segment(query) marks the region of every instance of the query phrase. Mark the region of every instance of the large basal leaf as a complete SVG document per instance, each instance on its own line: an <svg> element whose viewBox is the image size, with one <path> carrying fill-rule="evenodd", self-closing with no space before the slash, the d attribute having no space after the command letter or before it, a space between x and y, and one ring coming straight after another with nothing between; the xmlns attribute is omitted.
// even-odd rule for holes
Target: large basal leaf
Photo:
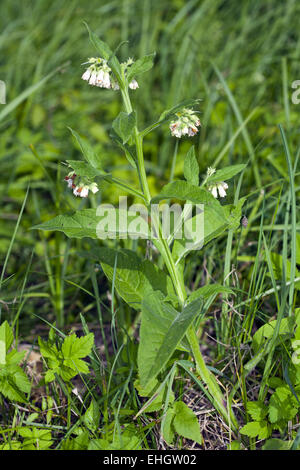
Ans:
<svg viewBox="0 0 300 470"><path fill-rule="evenodd" d="M73 135L77 142L86 160L92 167L96 169L101 170L101 164L100 159L96 153L93 148L86 140L79 136L79 135L76 131L71 128L69 128L69 129Z"/></svg>
<svg viewBox="0 0 300 470"><path fill-rule="evenodd" d="M87 237L95 239L118 238L138 238L147 239L151 234L146 220L139 215L129 211L115 209L112 207L107 209L106 211L104 207L101 211L103 215L100 215L99 209L90 208L68 214L58 216L44 223L32 227L32 229L37 229L49 231L61 231L71 238L80 238ZM122 222L124 215L127 219L127 222Z"/></svg>
<svg viewBox="0 0 300 470"><path fill-rule="evenodd" d="M161 293L154 292L144 297L142 304L142 317L140 331L140 342L138 354L138 366L141 386L144 387L160 373L178 346L185 335L187 330L197 315L199 315L203 302L202 298L190 303L180 312L176 311L171 305L164 302Z"/></svg>
<svg viewBox="0 0 300 470"><path fill-rule="evenodd" d="M100 261L103 271L110 281L114 280L114 284L117 291L122 298L135 309L139 309L143 298L154 291L160 291L163 296L174 296L174 289L170 277L156 267L153 263L148 260L141 260L137 254L133 251L124 249L118 250L101 247L90 251L86 256L94 259Z"/></svg>
<svg viewBox="0 0 300 470"><path fill-rule="evenodd" d="M155 53L154 53L147 55L136 61L130 66L127 74L127 78L128 82L129 82L138 75L143 73L149 70L153 67L153 63L155 55Z"/></svg>

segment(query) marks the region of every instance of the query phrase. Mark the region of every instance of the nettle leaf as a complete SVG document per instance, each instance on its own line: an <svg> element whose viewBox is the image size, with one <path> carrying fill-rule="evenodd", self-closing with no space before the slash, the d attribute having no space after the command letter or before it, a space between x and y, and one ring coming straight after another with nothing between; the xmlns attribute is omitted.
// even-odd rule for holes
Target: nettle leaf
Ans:
<svg viewBox="0 0 300 470"><path fill-rule="evenodd" d="M298 404L296 399L287 385L278 387L271 397L269 403L269 419L271 423L277 423L282 420L287 421L293 419L296 415L298 411Z"/></svg>
<svg viewBox="0 0 300 470"><path fill-rule="evenodd" d="M260 401L248 401L246 407L247 405L247 410L251 417L254 421L262 421L266 417L268 413L268 409L264 402Z"/></svg>
<svg viewBox="0 0 300 470"><path fill-rule="evenodd" d="M163 302L163 297L160 292L155 292L145 296L142 302L142 315L140 331L140 343L138 353L138 366L141 386L144 387L160 373L170 358L185 335L187 330L195 318L200 313L203 303L202 299L198 299L188 305L180 312L176 311L170 304Z"/></svg>
<svg viewBox="0 0 300 470"><path fill-rule="evenodd" d="M90 208L79 211L75 211L69 214L60 215L41 224L32 227L32 229L36 229L48 231L61 231L71 238L81 238L88 237L93 239L120 238L125 238L129 237L146 239L150 238L151 234L147 220L134 212L124 210L115 209L111 211L103 209L102 215L97 215L97 209ZM127 224L122 223L125 216L127 219Z"/></svg>
<svg viewBox="0 0 300 470"><path fill-rule="evenodd" d="M197 186L199 185L199 167L195 152L194 146L192 146L188 152L185 158L184 165L184 176L188 183Z"/></svg>
<svg viewBox="0 0 300 470"><path fill-rule="evenodd" d="M157 268L153 263L148 260L141 260L135 252L124 249L118 250L107 248L99 248L90 251L88 256L100 261L102 268L105 274L111 282L114 280L115 287L119 295L129 304L135 309L139 309L141 302L145 295L150 294L154 290L158 290L165 296L174 294L172 282L169 276Z"/></svg>
<svg viewBox="0 0 300 470"><path fill-rule="evenodd" d="M31 386L30 382L25 372L19 366L15 365L6 365L0 369L0 393L9 399L12 400L25 403L27 400L25 394L28 394L30 392Z"/></svg>
<svg viewBox="0 0 300 470"><path fill-rule="evenodd" d="M127 81L129 82L138 75L146 72L152 68L155 56L155 53L152 53L141 58L134 62L129 68L127 74Z"/></svg>
<svg viewBox="0 0 300 470"><path fill-rule="evenodd" d="M272 431L272 427L268 425L267 421L254 421L248 423L240 429L240 433L249 437L257 437L260 439L267 439L270 435Z"/></svg>
<svg viewBox="0 0 300 470"><path fill-rule="evenodd" d="M78 338L75 333L72 334L65 337L62 347L62 352L65 358L81 358L87 356L91 351L94 340L94 336L92 332L84 336Z"/></svg>
<svg viewBox="0 0 300 470"><path fill-rule="evenodd" d="M117 134L122 140L123 145L124 144L128 141L131 136L133 131L136 124L136 115L134 111L132 111L129 115L125 112L121 111L115 120L113 121L112 126L114 130Z"/></svg>
<svg viewBox="0 0 300 470"><path fill-rule="evenodd" d="M48 449L53 444L51 432L49 429L39 429L35 427L30 428L28 427L20 427L17 431L20 436L24 438L24 441L22 446L22 450L44 450Z"/></svg>
<svg viewBox="0 0 300 470"><path fill-rule="evenodd" d="M179 435L192 440L200 444L202 444L203 439L201 434L200 429L199 423L197 417L191 409L183 402L179 401L174 404L174 415L173 424L174 428Z"/></svg>
<svg viewBox="0 0 300 470"><path fill-rule="evenodd" d="M73 334L66 336L60 350L52 341L45 342L40 337L38 339L40 351L46 362L49 368L45 376L45 382L52 382L55 378L55 373L61 376L64 381L69 381L79 373L88 373L89 369L88 364L84 361L82 359L90 354L94 343L94 337L93 332L79 338L78 338L74 332Z"/></svg>
<svg viewBox="0 0 300 470"><path fill-rule="evenodd" d="M207 178L206 183L213 184L211 183L216 183L221 181L225 181L230 179L245 169L247 165L245 164L237 164L239 165L234 165L226 167L222 169L217 170L214 174Z"/></svg>
<svg viewBox="0 0 300 470"><path fill-rule="evenodd" d="M92 179L99 177L108 176L108 173L105 172L99 169L92 167L91 165L79 160L67 160L68 165L73 169L76 174L77 175L81 177L86 177Z"/></svg>
<svg viewBox="0 0 300 470"><path fill-rule="evenodd" d="M27 375L19 365L25 355L25 351L19 352L14 349L8 353L14 338L12 330L7 321L4 321L0 327L0 393L9 399L24 403L27 401L26 396L30 391L31 385Z"/></svg>
<svg viewBox="0 0 300 470"><path fill-rule="evenodd" d="M96 153L93 148L86 140L79 136L79 135L76 131L69 127L69 129L75 138L86 160L92 167L101 171L101 164L100 159Z"/></svg>

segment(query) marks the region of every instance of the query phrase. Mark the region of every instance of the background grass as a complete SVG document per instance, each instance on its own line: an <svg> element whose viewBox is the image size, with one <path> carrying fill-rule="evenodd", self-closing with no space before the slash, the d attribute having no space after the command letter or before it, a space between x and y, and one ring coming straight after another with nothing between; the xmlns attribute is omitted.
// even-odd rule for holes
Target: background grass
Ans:
<svg viewBox="0 0 300 470"><path fill-rule="evenodd" d="M133 97L142 124L148 125L165 109L186 98L201 98L201 134L193 139L202 173L216 162L220 166L250 161L240 189L240 196L251 193L244 210L250 224L236 235L229 235L190 256L186 269L187 285L191 291L213 280L237 287L234 309L231 304L208 306L202 343L208 345L208 355L219 368L233 372L250 359L249 342L251 333L279 312L284 316L292 313L297 302L297 283L285 284L298 275L295 267L300 257L300 243L296 216L298 208L299 182L297 170L299 108L291 102L291 83L299 77L300 38L298 33L299 1L256 1L162 0L84 1L48 0L30 1L1 0L0 79L5 81L10 112L3 116L4 105L0 110L0 157L1 167L0 190L0 256L4 267L0 295L1 320L7 319L17 327L18 341L35 344L36 334L48 329L42 319L52 322L56 319L60 328L69 329L80 322L80 314L97 330L99 344L106 350L107 368L111 378L117 416L130 400L126 375L119 380L112 375L114 360L127 334L132 334L135 319L118 298L116 312L106 294L110 288L100 269L78 255L89 247L89 240L67 240L63 235L29 231L30 227L57 214L79 206L97 205L101 200L115 203L121 193L104 188L92 201L78 201L66 190L64 161L79 156L67 126L85 135L105 158L107 169L135 183L135 177L125 159L108 138L110 123L120 110L120 100L117 93L87 86L80 78L86 58L95 55L82 20L113 48L123 41L128 41L119 51L122 60L157 51L155 68L139 80L140 86ZM145 139L145 149L152 193L169 180L173 161L175 177L181 177L184 157L191 143L184 139L177 148L165 125ZM257 370L250 387L259 386L271 369ZM283 354L274 362L274 347L268 356L273 368L280 370ZM239 384L240 399L245 403L249 385L245 381ZM237 187L231 187L226 201L233 203ZM282 254L282 259L275 262L272 253ZM153 447L158 443L155 433L151 435ZM52 76L40 84L42 79L53 72ZM134 375L132 370L129 382L132 386ZM28 95L21 101L25 89ZM177 153L175 164L173 158L175 149ZM271 295L260 295L271 290Z"/></svg>

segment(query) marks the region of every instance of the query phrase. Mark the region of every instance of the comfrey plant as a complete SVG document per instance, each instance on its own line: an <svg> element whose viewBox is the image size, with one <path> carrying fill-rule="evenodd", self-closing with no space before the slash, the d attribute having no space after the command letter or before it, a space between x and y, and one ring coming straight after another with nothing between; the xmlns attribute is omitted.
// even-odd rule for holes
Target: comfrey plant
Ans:
<svg viewBox="0 0 300 470"><path fill-rule="evenodd" d="M82 209L71 214L61 215L36 227L45 230L61 230L69 237L114 238L148 238L151 245L155 247L152 260L140 258L134 251L126 249L113 249L103 246L91 250L88 256L100 261L104 272L118 293L132 308L141 312L140 338L138 354L139 381L135 384L141 396L161 396L171 375L174 379L175 366L184 368L189 373L194 366L193 378L202 387L213 405L233 430L237 430L237 421L214 375L206 365L199 347L197 328L204 315L204 302L213 300L218 293L230 293L229 288L219 285L209 285L190 293L185 286L184 277L185 260L190 251L202 247L228 230L235 230L240 226L242 199L233 204L222 205L218 197L225 198L228 187L227 181L244 169L246 165L236 165L217 170L209 168L201 184L199 184L199 168L193 146L189 149L184 162L184 179L170 182L163 187L158 195L152 196L149 189L144 160L143 139L158 126L168 123L171 134L177 138L191 138L199 131L200 121L197 112L193 110L200 100L185 101L162 113L157 121L141 131L138 126L137 115L130 100L130 91L138 87L137 77L153 67L154 54L121 63L107 45L89 30L90 39L100 57L88 59L88 67L81 77L91 85L115 90L123 100L124 108L112 123L111 138L122 150L139 177L140 188L134 188L128 183L108 173L102 168L101 159L89 144L75 132L71 130L82 151L85 161L66 161L72 171L66 176L66 181L75 196L88 197L90 191L95 194L98 190L98 182L105 181L120 188L140 202L136 211L121 206L115 210L113 219L101 208ZM175 200L187 203L184 208L169 226L169 231L164 230L159 208L161 201ZM192 356L193 361L175 359L175 351L181 351L187 359ZM161 255L165 267L159 270L157 260ZM203 208L197 214L189 209L192 205ZM194 230L198 217L201 221L201 229ZM177 235L183 224L185 229L181 237ZM168 401L163 410L168 409Z"/></svg>

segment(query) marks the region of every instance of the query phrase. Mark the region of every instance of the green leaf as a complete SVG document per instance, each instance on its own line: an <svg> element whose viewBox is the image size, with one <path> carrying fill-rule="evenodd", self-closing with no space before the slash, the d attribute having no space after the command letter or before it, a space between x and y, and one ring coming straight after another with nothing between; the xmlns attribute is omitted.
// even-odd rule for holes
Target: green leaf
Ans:
<svg viewBox="0 0 300 470"><path fill-rule="evenodd" d="M94 334L90 333L84 336L78 338L75 333L65 337L62 347L62 352L65 359L72 359L81 358L85 357L91 353L92 347L94 343Z"/></svg>
<svg viewBox="0 0 300 470"><path fill-rule="evenodd" d="M197 418L193 411L183 402L179 401L174 404L174 416L173 425L176 431L179 435L192 440L202 445L202 436L200 430L199 423Z"/></svg>
<svg viewBox="0 0 300 470"><path fill-rule="evenodd" d="M48 231L61 231L71 238L81 238L88 237L93 239L122 238L136 238L149 239L151 235L148 223L144 218L134 212L129 212L125 210L114 209L112 206L110 210L84 209L80 211L75 211L69 214L60 215L41 224L32 227L32 229L36 229ZM124 223L124 218L127 218L127 223Z"/></svg>
<svg viewBox="0 0 300 470"><path fill-rule="evenodd" d="M135 146L130 146L127 144L123 144L122 140L113 129L111 129L110 134L111 139L123 150L127 159L133 168L137 169L137 162L136 164L137 159L136 155Z"/></svg>
<svg viewBox="0 0 300 470"><path fill-rule="evenodd" d="M97 403L93 398L92 400L89 407L86 411L83 417L83 420L87 428L93 432L97 431L97 430L99 426L100 416L100 412L99 407Z"/></svg>
<svg viewBox="0 0 300 470"><path fill-rule="evenodd" d="M11 400L22 402L26 402L27 400L25 394L29 393L31 388L31 384L26 374L20 366L18 365L23 358L26 351L19 352L14 349L8 353L14 338L12 330L7 321L4 321L0 327L0 393Z"/></svg>
<svg viewBox="0 0 300 470"><path fill-rule="evenodd" d="M172 390L168 393L168 383L161 387L156 379L152 379L145 388L142 388L139 380L136 380L134 384L136 389L138 390L138 394L142 397L148 397L153 400L148 404L146 408L143 408L143 412L147 413L151 413L155 411L160 411L164 405L166 398L167 393L169 402L169 403L173 403L175 398ZM160 388L160 390L157 394L157 388Z"/></svg>
<svg viewBox="0 0 300 470"><path fill-rule="evenodd" d="M188 298L188 302L194 301L198 298L202 297L204 299L208 298L214 295L218 295L220 293L229 294L233 294L233 290L225 286L218 284L211 284L202 287L191 293L189 297Z"/></svg>
<svg viewBox="0 0 300 470"><path fill-rule="evenodd" d="M90 437L89 432L85 431L82 431L77 437L68 439L63 441L62 447L62 450L85 450L89 447Z"/></svg>
<svg viewBox="0 0 300 470"><path fill-rule="evenodd" d="M239 199L236 205L228 205L222 206L229 224L229 228L232 230L237 230L241 225L241 214L242 208L246 200L246 197L242 197L244 198Z"/></svg>
<svg viewBox="0 0 300 470"><path fill-rule="evenodd" d="M261 347L265 345L267 339L271 338L274 333L277 321L278 320L273 320L268 323L266 323L256 331L253 337L252 342L252 348L256 353ZM280 323L279 331L279 335L278 342L282 340L282 337L291 337L293 334L295 323L294 317L288 317L282 319Z"/></svg>
<svg viewBox="0 0 300 470"><path fill-rule="evenodd" d="M136 124L136 115L134 111L129 114L125 113L126 112L121 111L115 120L113 121L112 126L117 135L122 139L122 143L124 144L128 141L132 134L134 128Z"/></svg>
<svg viewBox="0 0 300 470"><path fill-rule="evenodd" d="M149 70L153 67L153 62L155 57L155 53L152 53L141 58L134 62L129 68L127 74L127 81L129 82L138 75L148 71Z"/></svg>
<svg viewBox="0 0 300 470"><path fill-rule="evenodd" d="M230 224L225 212L222 206L217 207L217 209L208 205L204 205L204 215L200 213L189 219L185 220L183 233L184 235L182 239L178 238L175 239L172 252L173 258L176 264L191 251L196 249L200 249L212 240L222 234L225 230L229 228Z"/></svg>
<svg viewBox="0 0 300 470"><path fill-rule="evenodd" d="M280 439L274 438L267 440L263 446L262 445L262 450L270 450L268 451L277 450L290 450L292 443L292 441L285 441Z"/></svg>
<svg viewBox="0 0 300 470"><path fill-rule="evenodd" d="M92 166L91 165L79 160L67 160L68 165L73 169L76 174L77 175L81 177L86 177L92 179L99 177L108 176L108 173L107 173Z"/></svg>
<svg viewBox="0 0 300 470"><path fill-rule="evenodd" d="M271 433L271 429L267 422L265 421L254 421L248 423L240 429L240 433L249 437L257 437L260 439L264 439L268 438Z"/></svg>
<svg viewBox="0 0 300 470"><path fill-rule="evenodd" d="M195 204L205 204L210 205L218 210L223 215L220 203L214 197L209 191L203 188L198 187L191 184L186 181L178 180L179 181L174 181L164 186L160 194L151 199L151 203L155 203L167 199L178 199L184 201L189 201Z"/></svg>
<svg viewBox="0 0 300 470"><path fill-rule="evenodd" d="M93 45L99 54L101 58L102 58L108 61L108 64L111 68L121 88L123 88L122 74L120 64L117 58L108 45L104 41L100 40L96 34L92 32L86 22L84 23L89 33L90 40Z"/></svg>
<svg viewBox="0 0 300 470"><path fill-rule="evenodd" d="M188 305L179 313L169 304L163 302L161 293L154 292L150 295L146 295L143 300L142 305L142 315L140 331L140 343L138 353L138 367L141 386L144 387L159 374L166 364L183 338L188 328L198 314L203 304L202 299L198 299Z"/></svg>
<svg viewBox="0 0 300 470"><path fill-rule="evenodd" d="M240 164L236 165L232 165L216 171L214 174L207 178L206 183L210 184L228 180L230 179L245 169L247 165L245 164Z"/></svg>
<svg viewBox="0 0 300 470"><path fill-rule="evenodd" d="M172 445L175 435L175 433L172 425L174 417L174 411L173 407L169 407L167 411L162 431L162 434L165 441L168 445Z"/></svg>
<svg viewBox="0 0 300 470"><path fill-rule="evenodd" d="M262 421L267 416L268 412L267 406L261 401L248 401L247 404L247 410L251 417L254 421Z"/></svg>
<svg viewBox="0 0 300 470"><path fill-rule="evenodd" d="M114 284L117 291L122 298L135 309L139 309L142 300L144 296L149 294L154 290L159 290L165 296L174 292L171 280L164 272L160 270L152 263L148 260L142 261L135 252L123 249L117 250L106 248L98 248L91 251L88 255L101 262L102 269L111 282L114 280Z"/></svg>
<svg viewBox="0 0 300 470"><path fill-rule="evenodd" d="M49 368L45 376L45 382L52 382L55 378L55 373L61 376L63 380L68 381L80 372L85 374L89 372L88 364L80 358L88 356L91 352L94 342L94 337L93 332L79 338L78 338L74 332L72 335L66 336L60 350L50 341L46 342L38 338L41 353L45 359Z"/></svg>
<svg viewBox="0 0 300 470"><path fill-rule="evenodd" d="M10 441L4 444L0 445L0 450L21 450L22 444L21 442L14 440L10 440Z"/></svg>
<svg viewBox="0 0 300 470"><path fill-rule="evenodd" d="M101 165L100 160L98 156L92 147L85 139L81 138L77 132L71 128L69 126L69 129L72 133L76 140L86 160L92 167L101 171Z"/></svg>
<svg viewBox="0 0 300 470"><path fill-rule="evenodd" d="M13 365L8 365L5 367L0 369L0 391L3 395L9 399L25 403L27 400L25 394L29 393L31 388L30 382L25 373L19 366Z"/></svg>
<svg viewBox="0 0 300 470"><path fill-rule="evenodd" d="M51 431L47 429L39 429L35 427L29 428L31 427L22 427L17 430L18 434L24 438L23 447L22 445L22 450L45 450L49 448L53 443L51 433Z"/></svg>
<svg viewBox="0 0 300 470"><path fill-rule="evenodd" d="M14 338L12 330L10 326L7 321L5 321L1 324L0 329L0 364L5 364L6 362L6 354L9 349L11 346Z"/></svg>
<svg viewBox="0 0 300 470"><path fill-rule="evenodd" d="M271 423L276 423L283 420L287 421L293 419L296 415L298 411L298 406L297 401L290 390L288 386L279 386L276 390L272 395L269 402L269 419Z"/></svg>
<svg viewBox="0 0 300 470"><path fill-rule="evenodd" d="M104 439L92 439L89 444L88 450L142 450L141 443L144 437L138 434L135 425L127 425L125 429L121 434L117 432L113 434L113 439L108 440L108 438Z"/></svg>
<svg viewBox="0 0 300 470"><path fill-rule="evenodd" d="M184 176L188 183L197 186L199 185L199 167L195 152L194 146L192 146L188 152L185 158L184 165Z"/></svg>

